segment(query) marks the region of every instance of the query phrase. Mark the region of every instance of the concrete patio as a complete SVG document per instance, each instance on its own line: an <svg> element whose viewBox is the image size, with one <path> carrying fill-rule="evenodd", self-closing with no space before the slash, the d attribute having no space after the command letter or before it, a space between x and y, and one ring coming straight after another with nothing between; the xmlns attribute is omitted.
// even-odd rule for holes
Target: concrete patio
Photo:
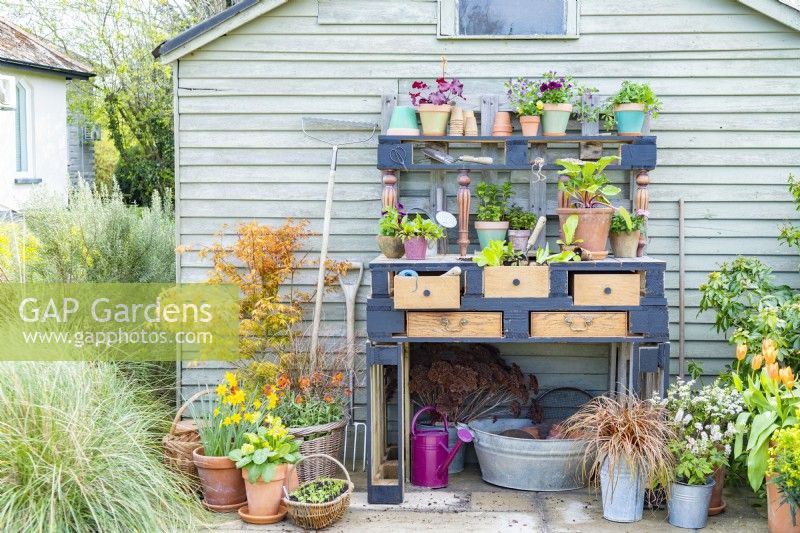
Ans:
<svg viewBox="0 0 800 533"><path fill-rule="evenodd" d="M665 511L645 511L643 521L633 524L616 524L602 519L602 507L598 497L593 491L587 490L553 493L534 493L499 488L482 482L476 465L468 465L465 472L452 476L449 488L438 490L421 490L407 485L404 504L397 506L369 505L366 500L364 473L352 474L356 488L349 511L345 518L327 531L336 532L412 532L426 531L449 532L497 532L532 531L545 533L580 532L586 533L615 532L631 532L642 533L676 531L687 531L668 525ZM744 531L754 533L767 532L766 509L751 491L726 488L725 497L727 508L720 516L710 518L705 531L714 532ZM249 531L271 531L294 532L303 530L292 525L288 520L271 526L259 526L244 524L234 515L221 515L213 531L218 532Z"/></svg>

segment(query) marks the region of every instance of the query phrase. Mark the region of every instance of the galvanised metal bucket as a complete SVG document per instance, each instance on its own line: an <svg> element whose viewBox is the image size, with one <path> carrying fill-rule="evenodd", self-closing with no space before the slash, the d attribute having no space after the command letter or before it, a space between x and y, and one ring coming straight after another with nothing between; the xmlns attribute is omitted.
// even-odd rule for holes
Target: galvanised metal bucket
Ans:
<svg viewBox="0 0 800 533"><path fill-rule="evenodd" d="M607 458L601 466L600 478L603 509L603 517L608 520L616 522L635 522L642 519L645 491L645 484L637 469L636 472L628 462L616 462L613 471L609 473L609 462Z"/></svg>
<svg viewBox="0 0 800 533"><path fill-rule="evenodd" d="M584 443L576 440L557 439L545 440L505 437L497 434L510 429L519 429L531 426L530 420L522 419L481 419L470 422L469 426L475 435L474 446L477 454L483 480L494 485L521 490L538 491L558 491L578 489L584 487L586 483L583 469Z"/></svg>
<svg viewBox="0 0 800 533"><path fill-rule="evenodd" d="M700 529L706 526L709 504L715 482L712 478L707 485L689 485L677 482L671 484L671 492L668 503L668 520L671 525L682 528L691 529Z"/></svg>

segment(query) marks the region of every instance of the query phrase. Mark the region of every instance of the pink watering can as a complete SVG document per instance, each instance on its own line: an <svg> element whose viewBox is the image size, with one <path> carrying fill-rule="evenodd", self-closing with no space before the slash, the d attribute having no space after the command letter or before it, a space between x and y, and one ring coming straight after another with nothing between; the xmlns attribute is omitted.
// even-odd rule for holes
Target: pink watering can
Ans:
<svg viewBox="0 0 800 533"><path fill-rule="evenodd" d="M444 425L443 429L438 427L421 429L417 427L417 419L423 413L436 410L433 406L425 406L416 413L412 420L410 441L411 449L411 483L418 486L433 488L445 488L448 484L448 468L464 442L471 442L475 436L466 426L459 426L457 432L458 440L452 449L448 450L448 424L446 415L443 415Z"/></svg>

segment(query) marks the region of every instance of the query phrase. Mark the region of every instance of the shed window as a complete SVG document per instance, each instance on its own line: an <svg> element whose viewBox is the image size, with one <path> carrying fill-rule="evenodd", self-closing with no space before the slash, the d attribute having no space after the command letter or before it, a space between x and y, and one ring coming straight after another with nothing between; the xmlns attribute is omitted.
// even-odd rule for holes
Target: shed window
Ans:
<svg viewBox="0 0 800 533"><path fill-rule="evenodd" d="M494 38L517 39L560 38L573 38L578 36L578 0L440 0L439 33L440 38L456 38L473 39Z"/></svg>
<svg viewBox="0 0 800 533"><path fill-rule="evenodd" d="M29 90L19 81L16 85L15 131L16 163L16 171L19 173L26 173L29 168L29 111L30 107L29 96Z"/></svg>

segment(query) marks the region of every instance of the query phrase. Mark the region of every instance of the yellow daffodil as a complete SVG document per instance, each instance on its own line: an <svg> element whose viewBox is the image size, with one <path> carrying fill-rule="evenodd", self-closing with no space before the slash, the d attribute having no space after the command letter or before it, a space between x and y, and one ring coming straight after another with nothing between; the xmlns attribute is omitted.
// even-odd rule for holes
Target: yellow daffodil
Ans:
<svg viewBox="0 0 800 533"><path fill-rule="evenodd" d="M267 397L267 409L270 410L276 409L275 408L277 404L278 400L277 396L274 392Z"/></svg>
<svg viewBox="0 0 800 533"><path fill-rule="evenodd" d="M225 417L223 421L222 420L222 425L226 427L231 425L231 417Z"/></svg>
<svg viewBox="0 0 800 533"><path fill-rule="evenodd" d="M254 453L255 449L256 448L252 445L254 444L246 443L242 445L241 449L242 453L246 455Z"/></svg>
<svg viewBox="0 0 800 533"><path fill-rule="evenodd" d="M238 384L236 377L232 372L226 372L225 375L225 380L231 388L232 387L236 387Z"/></svg>
<svg viewBox="0 0 800 533"><path fill-rule="evenodd" d="M253 407L256 409L260 409L262 403L259 399L255 399L253 403Z"/></svg>
<svg viewBox="0 0 800 533"><path fill-rule="evenodd" d="M232 415L231 420L234 422L232 423L238 424L241 422L242 418L242 416L238 413L236 413Z"/></svg>
<svg viewBox="0 0 800 533"><path fill-rule="evenodd" d="M220 414L220 409L221 408L217 407L213 410L213 415L214 417L218 417Z"/></svg>
<svg viewBox="0 0 800 533"><path fill-rule="evenodd" d="M227 392L227 388L224 384L220 383L216 388L216 392L218 396L224 396Z"/></svg>
<svg viewBox="0 0 800 533"><path fill-rule="evenodd" d="M244 416L244 420L249 423L254 423L255 421L255 414L253 413L245 413Z"/></svg>

